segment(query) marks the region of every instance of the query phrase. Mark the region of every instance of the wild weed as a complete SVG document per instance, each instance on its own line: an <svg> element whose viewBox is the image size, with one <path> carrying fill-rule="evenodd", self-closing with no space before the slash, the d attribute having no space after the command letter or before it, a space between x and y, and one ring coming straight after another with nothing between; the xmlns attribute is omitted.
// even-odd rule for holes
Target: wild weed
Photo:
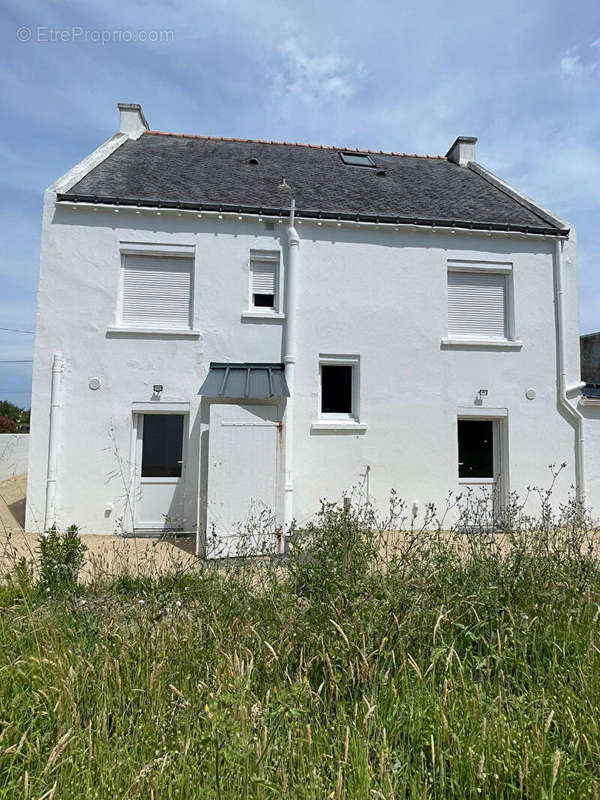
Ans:
<svg viewBox="0 0 600 800"><path fill-rule="evenodd" d="M502 515L476 493L448 499L457 524L446 525L449 514L429 506L421 526L395 494L383 520L367 505L324 503L317 518L293 534L287 559L240 557L198 563L194 570L142 576L124 570L84 583L77 594L54 591L25 608L12 593L1 595L0 632L0 797L21 798L250 798L349 799L450 798L596 798L600 791L600 643L600 571L596 558L597 531L585 510L573 500L554 510L549 495L531 490L540 502L540 514L526 513L523 499L512 497ZM72 537L64 573L71 587L82 555ZM54 538L45 549L46 570L65 556ZM262 541L259 523L250 541Z"/></svg>

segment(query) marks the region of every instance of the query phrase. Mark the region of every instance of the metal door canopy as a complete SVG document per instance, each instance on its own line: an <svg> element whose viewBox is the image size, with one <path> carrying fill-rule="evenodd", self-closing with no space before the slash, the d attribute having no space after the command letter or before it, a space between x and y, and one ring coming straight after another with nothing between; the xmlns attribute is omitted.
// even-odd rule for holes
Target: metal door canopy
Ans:
<svg viewBox="0 0 600 800"><path fill-rule="evenodd" d="M252 399L285 398L290 395L284 374L284 365L280 363L223 363L211 362L209 372L199 391L200 394L209 397L221 397L235 399Z"/></svg>

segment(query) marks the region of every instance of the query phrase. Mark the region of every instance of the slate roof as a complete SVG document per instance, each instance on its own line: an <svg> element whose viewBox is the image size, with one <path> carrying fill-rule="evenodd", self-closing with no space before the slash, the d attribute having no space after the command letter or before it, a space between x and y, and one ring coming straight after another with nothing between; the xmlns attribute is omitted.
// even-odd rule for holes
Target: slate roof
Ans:
<svg viewBox="0 0 600 800"><path fill-rule="evenodd" d="M431 157L368 151L373 159L376 168L345 165L339 155L344 149L297 144L178 135L147 131L138 140L128 140L68 191L57 196L62 200L231 211L285 215L293 196L299 216L465 227L516 230L550 234L564 233L545 217L531 210L469 168L460 166L443 157Z"/></svg>

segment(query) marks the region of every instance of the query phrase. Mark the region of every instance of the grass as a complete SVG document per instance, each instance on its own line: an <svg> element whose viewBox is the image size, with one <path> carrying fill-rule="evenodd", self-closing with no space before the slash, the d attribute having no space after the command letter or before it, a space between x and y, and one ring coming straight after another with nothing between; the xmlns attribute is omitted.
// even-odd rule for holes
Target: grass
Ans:
<svg viewBox="0 0 600 800"><path fill-rule="evenodd" d="M223 569L201 563L196 570L146 578L125 572L118 578L99 577L82 586L70 578L52 585L20 562L0 589L0 798L12 800L86 798L319 798L598 798L600 791L600 569L587 543L594 532L582 511L573 503L554 516L542 497L542 514L531 521L514 505L501 533L490 534L476 502L471 504L472 527L448 535L411 529L391 548L386 532L398 524L398 502L384 524L375 521L370 510L325 505L317 521L298 536L288 561L268 563L242 559Z"/></svg>

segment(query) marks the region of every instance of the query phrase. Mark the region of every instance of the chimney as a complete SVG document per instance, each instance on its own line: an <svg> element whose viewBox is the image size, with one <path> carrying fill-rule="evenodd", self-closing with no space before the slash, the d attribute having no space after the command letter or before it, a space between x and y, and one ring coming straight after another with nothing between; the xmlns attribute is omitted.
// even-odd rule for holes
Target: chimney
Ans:
<svg viewBox="0 0 600 800"><path fill-rule="evenodd" d="M471 161L475 161L475 145L478 137L458 136L445 156L448 160L461 166L466 166Z"/></svg>
<svg viewBox="0 0 600 800"><path fill-rule="evenodd" d="M118 103L118 107L120 116L119 123L119 131L126 134L132 139L138 139L144 131L150 129L142 110L141 105L128 103Z"/></svg>

